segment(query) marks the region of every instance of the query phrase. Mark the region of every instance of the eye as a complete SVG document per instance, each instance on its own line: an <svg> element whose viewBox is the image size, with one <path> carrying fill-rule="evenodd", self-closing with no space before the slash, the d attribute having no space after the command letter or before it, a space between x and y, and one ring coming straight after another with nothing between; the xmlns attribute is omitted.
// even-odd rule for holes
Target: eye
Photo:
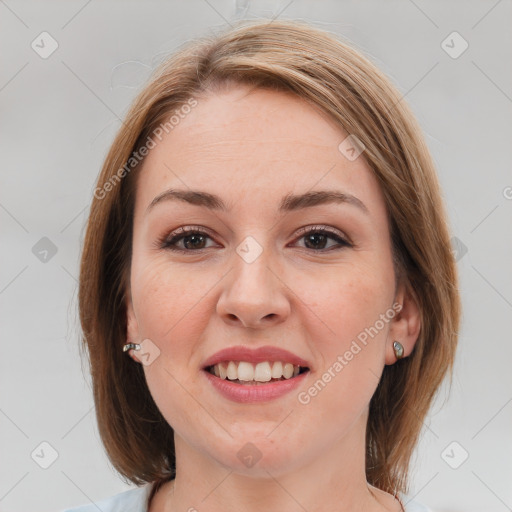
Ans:
<svg viewBox="0 0 512 512"><path fill-rule="evenodd" d="M191 226L189 227L182 227L172 233L168 236L165 236L157 241L158 248L171 250L184 253L197 251L208 248L205 245L207 239L212 239L211 235L204 228L197 226ZM345 247L352 247L353 245L340 235L338 231L325 226L312 226L299 230L300 237L297 240L304 239L306 248L318 252L324 252ZM330 239L336 242L333 246L326 248L326 242ZM180 246L181 242L184 245Z"/></svg>
<svg viewBox="0 0 512 512"><path fill-rule="evenodd" d="M302 228L300 231L301 235L298 240L304 239L305 241L306 248L311 249L317 252L324 252L332 250L340 249L344 247L352 247L352 244L340 235L338 231L325 226L314 226L312 227ZM325 245L329 238L337 243L329 248L325 248Z"/></svg>
<svg viewBox="0 0 512 512"><path fill-rule="evenodd" d="M195 250L205 249L204 243L206 239L211 237L203 228L196 226L189 227L183 227L176 230L168 236L166 236L158 241L158 247L162 249L167 249L180 252L191 252ZM179 246L177 245L183 241L184 246Z"/></svg>

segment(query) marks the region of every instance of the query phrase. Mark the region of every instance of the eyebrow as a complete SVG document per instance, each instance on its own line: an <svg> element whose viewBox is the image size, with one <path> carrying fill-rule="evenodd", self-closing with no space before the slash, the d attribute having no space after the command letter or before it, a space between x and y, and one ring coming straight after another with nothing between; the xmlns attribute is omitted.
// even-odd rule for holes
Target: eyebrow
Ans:
<svg viewBox="0 0 512 512"><path fill-rule="evenodd" d="M326 204L348 204L356 207L368 215L369 211L365 204L358 198L350 194L344 192L331 190L322 190L320 191L312 191L297 195L291 194L284 196L278 209L279 213L284 213ZM180 201L212 210L219 211L230 211L230 209L219 196L206 192L194 190L190 190L168 189L154 198L147 208L146 213L153 209L156 205L165 201Z"/></svg>

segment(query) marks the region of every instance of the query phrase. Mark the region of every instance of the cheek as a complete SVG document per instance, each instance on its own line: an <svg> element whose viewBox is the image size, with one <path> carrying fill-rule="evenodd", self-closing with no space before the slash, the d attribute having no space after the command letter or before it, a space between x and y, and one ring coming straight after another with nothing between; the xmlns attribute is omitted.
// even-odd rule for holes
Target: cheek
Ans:
<svg viewBox="0 0 512 512"><path fill-rule="evenodd" d="M180 270L179 266L173 265L161 258L138 266L134 264L132 272L132 294L135 308L138 314L137 318L142 335L154 339L160 343L170 338L179 338L175 332L194 324L189 319L195 316L195 307L200 307L201 300L209 284L198 278L194 278L194 272Z"/></svg>
<svg viewBox="0 0 512 512"><path fill-rule="evenodd" d="M195 271L175 263L170 263L164 256L145 260L134 261L132 268L132 296L138 324L140 340L149 338L160 350L158 358L150 365L144 367L150 389L156 392L160 389L170 391L176 396L183 392L178 383L184 383L197 373L204 350L205 333L212 316L212 296L215 292L215 287L222 279L223 273Z"/></svg>
<svg viewBox="0 0 512 512"><path fill-rule="evenodd" d="M354 266L332 272L329 279L319 280L310 276L302 280L302 288L305 299L302 316L309 319L308 331L318 335L311 338L311 350L321 355L322 365L317 370L312 387L304 390L308 396L301 395L305 402L309 400L319 417L331 418L336 417L336 421L349 421L357 416L368 403L376 388L385 362L385 343L390 321L384 316L391 304L392 294L391 282L378 266Z"/></svg>
<svg viewBox="0 0 512 512"><path fill-rule="evenodd" d="M189 387L190 376L198 370L197 350L207 317L204 310L205 285L190 272L184 272L163 259L155 259L150 262L134 262L132 268L132 294L141 339L149 339L160 348L159 356L149 365L143 367L148 388L155 402L167 421L172 426L179 426L185 431L201 420L201 412L195 405L193 398L184 389Z"/></svg>
<svg viewBox="0 0 512 512"><path fill-rule="evenodd" d="M393 284L381 268L376 265L366 265L356 264L330 269L329 273L321 275L303 274L295 279L295 286L301 290L298 294L304 305L302 316L306 315L313 320L316 319L323 333L322 339L326 342L329 352L343 350L355 338L375 323L391 304Z"/></svg>

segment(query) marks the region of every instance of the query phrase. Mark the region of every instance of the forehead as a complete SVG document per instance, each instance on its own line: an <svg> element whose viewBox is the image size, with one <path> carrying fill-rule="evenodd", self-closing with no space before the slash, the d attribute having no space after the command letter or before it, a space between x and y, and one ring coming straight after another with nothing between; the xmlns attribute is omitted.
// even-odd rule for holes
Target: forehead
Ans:
<svg viewBox="0 0 512 512"><path fill-rule="evenodd" d="M301 98L289 93L237 86L224 91L198 98L196 106L167 134L151 149L144 162L137 188L137 210L141 214L158 194L169 188L185 188L205 190L221 197L230 205L243 197L245 206L258 205L262 207L274 203L276 208L284 195L318 189L336 189L358 196L376 216L384 206L383 197L375 177L362 156L351 162L337 148L348 135L334 121Z"/></svg>

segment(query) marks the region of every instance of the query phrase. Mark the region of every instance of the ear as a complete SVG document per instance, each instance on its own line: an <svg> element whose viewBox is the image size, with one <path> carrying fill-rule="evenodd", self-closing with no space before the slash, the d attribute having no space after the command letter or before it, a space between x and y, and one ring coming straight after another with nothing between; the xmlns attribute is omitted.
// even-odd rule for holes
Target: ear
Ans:
<svg viewBox="0 0 512 512"><path fill-rule="evenodd" d="M139 333L139 328L137 320L135 314L132 300L130 291L128 290L126 297L126 310L127 322L126 343L138 343L138 340L140 340ZM137 362L141 362L136 355L137 351L133 349L129 349L128 353L133 360Z"/></svg>
<svg viewBox="0 0 512 512"><path fill-rule="evenodd" d="M394 303L402 305L402 309L398 311L394 308L397 312L390 322L390 328L386 342L385 361L386 365L394 364L397 360L393 347L393 342L396 341L400 342L404 348L403 358L409 356L413 350L419 335L421 326L420 311L416 295L404 283L400 283L397 290Z"/></svg>

